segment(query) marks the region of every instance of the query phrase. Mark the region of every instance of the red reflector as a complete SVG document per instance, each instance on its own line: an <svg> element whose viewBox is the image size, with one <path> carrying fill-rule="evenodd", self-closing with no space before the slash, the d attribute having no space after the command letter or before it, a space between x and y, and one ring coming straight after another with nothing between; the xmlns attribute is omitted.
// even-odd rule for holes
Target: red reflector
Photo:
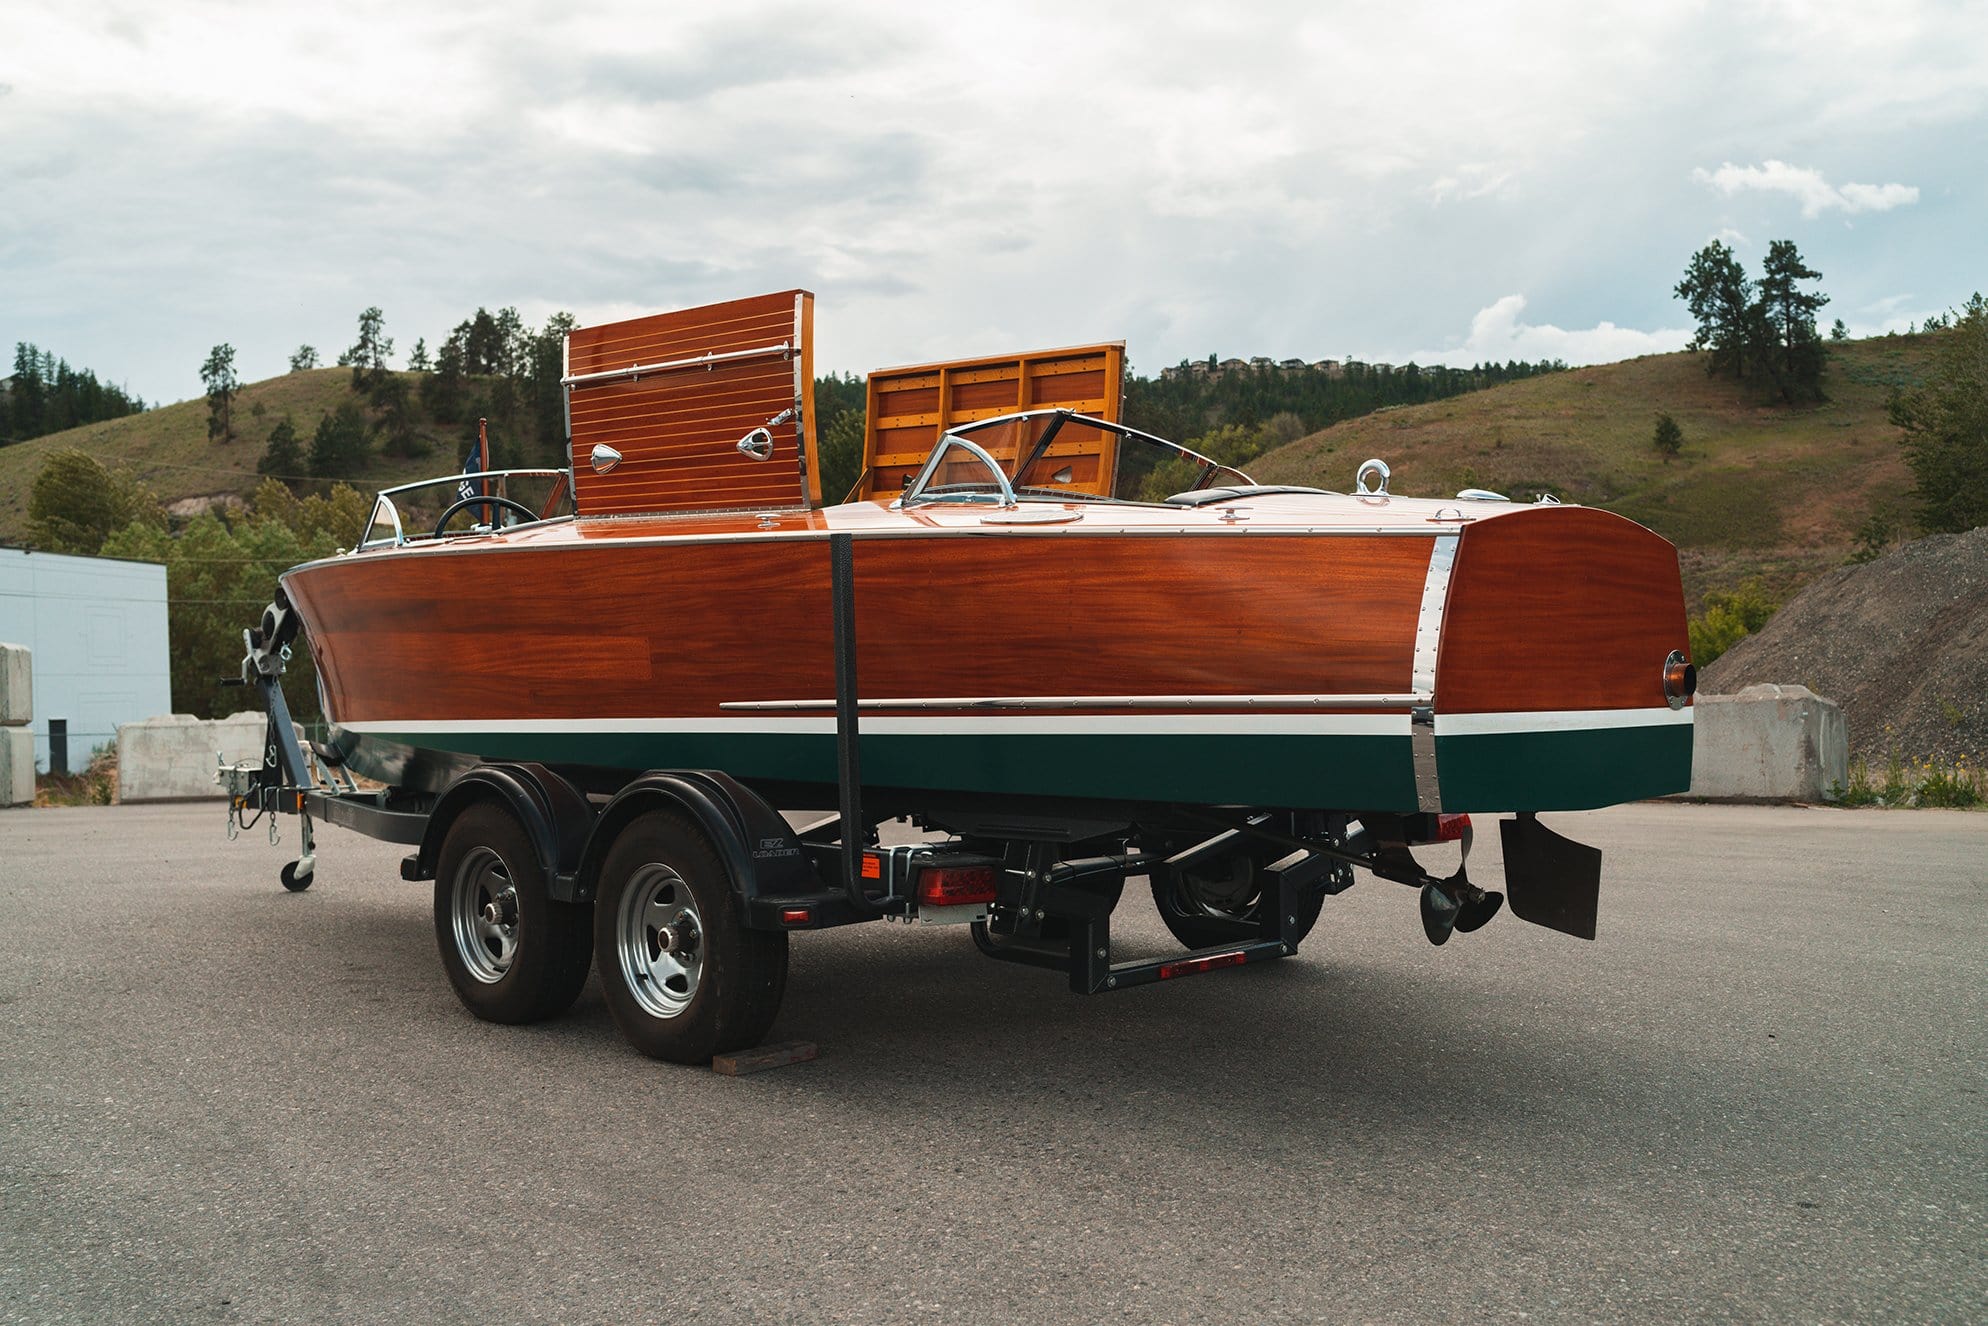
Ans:
<svg viewBox="0 0 1988 1326"><path fill-rule="evenodd" d="M987 866L966 867L928 867L919 873L918 896L921 904L933 906L952 906L993 903L997 895L997 871Z"/></svg>
<svg viewBox="0 0 1988 1326"><path fill-rule="evenodd" d="M1164 980L1184 975L1194 974L1220 968L1242 965L1248 960L1242 950L1226 953L1165 963L1159 967L1159 979Z"/></svg>
<svg viewBox="0 0 1988 1326"><path fill-rule="evenodd" d="M1459 813L1437 815L1437 841L1457 841L1471 828L1469 814Z"/></svg>
<svg viewBox="0 0 1988 1326"><path fill-rule="evenodd" d="M865 853L861 856L860 873L861 877L865 879L882 879L882 860L877 854Z"/></svg>
<svg viewBox="0 0 1988 1326"><path fill-rule="evenodd" d="M803 907L781 909L780 918L782 925L803 925L811 923L812 919L811 909Z"/></svg>

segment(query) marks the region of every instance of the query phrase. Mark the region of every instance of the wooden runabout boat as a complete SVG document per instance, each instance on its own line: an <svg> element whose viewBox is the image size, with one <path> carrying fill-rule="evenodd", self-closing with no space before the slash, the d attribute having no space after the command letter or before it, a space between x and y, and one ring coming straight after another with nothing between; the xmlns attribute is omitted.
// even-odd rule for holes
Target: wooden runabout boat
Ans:
<svg viewBox="0 0 1988 1326"><path fill-rule="evenodd" d="M238 802L305 788L319 814L380 833L392 814L423 816L413 877L437 877L437 936L467 1002L510 977L520 941L495 885L449 881L450 801L539 806L555 845L539 853L550 896L590 905L614 856L615 807L656 770L723 788L713 823L649 835L681 885L687 841L731 837L811 862L819 888L781 885L795 902L769 921L766 889L726 867L744 934L785 931L890 913L971 920L990 953L1067 968L1074 982L1157 979L1086 958L1127 874L1149 873L1167 922L1187 941L1256 936L1240 962L1289 951L1353 864L1419 886L1431 939L1489 920L1499 896L1421 872L1406 849L1454 833L1461 814L1504 812L1508 877L1517 861L1537 886L1529 918L1591 936L1599 857L1542 829L1532 816L1682 791L1689 779L1693 685L1675 548L1649 530L1607 512L1470 491L1440 501L1391 494L1383 462L1362 465L1350 493L1267 485L1119 422L1123 347L1103 345L890 370L870 377L863 476L849 502L823 504L814 425L810 295L787 293L571 332L567 350L569 470L475 472L381 493L368 534L351 553L294 568L252 642L250 679L270 679L273 649L302 622L334 735L320 756L393 785L369 802L298 770L266 769ZM626 969L617 1015L645 1050L683 1058L679 1007L641 997L684 935L626 916L596 937L603 974ZM953 837L946 848L894 854L874 845L878 820L905 815ZM770 808L838 804L842 813L812 834L788 835ZM916 881L983 869L990 878L938 901ZM1046 887L1092 896L1087 915L1050 909L1036 905ZM496 769L522 769L530 790L469 795ZM714 1032L688 1041L690 1058L739 1037ZM523 866L484 844L511 889ZM564 491L528 502L534 482Z"/></svg>

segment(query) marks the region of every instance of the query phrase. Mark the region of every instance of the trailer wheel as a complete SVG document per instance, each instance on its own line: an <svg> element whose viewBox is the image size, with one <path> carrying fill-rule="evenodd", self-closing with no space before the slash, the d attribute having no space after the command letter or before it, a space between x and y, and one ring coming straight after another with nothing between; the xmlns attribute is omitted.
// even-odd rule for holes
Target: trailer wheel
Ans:
<svg viewBox="0 0 1988 1326"><path fill-rule="evenodd" d="M438 855L434 897L434 925L444 968L460 1000L479 1018L508 1025L532 1022L564 1012L579 994L588 973L591 951L587 906L552 900L540 862L522 825L503 807L486 801L467 807L451 824Z"/></svg>
<svg viewBox="0 0 1988 1326"><path fill-rule="evenodd" d="M705 838L690 823L668 812L649 812L632 821L615 839L604 859L594 919L595 953L609 1010L628 1041L644 1055L676 1063L705 1063L715 1054L757 1045L772 1024L784 992L788 955L787 934L745 928L725 867Z"/></svg>
<svg viewBox="0 0 1988 1326"><path fill-rule="evenodd" d="M1277 894L1263 862L1253 853L1239 852L1204 870L1157 872L1150 879L1156 907L1167 929L1187 948L1198 949L1256 938L1266 917L1265 908L1277 906ZM1323 893L1313 892L1296 903L1294 938L1301 941L1315 925L1323 905Z"/></svg>

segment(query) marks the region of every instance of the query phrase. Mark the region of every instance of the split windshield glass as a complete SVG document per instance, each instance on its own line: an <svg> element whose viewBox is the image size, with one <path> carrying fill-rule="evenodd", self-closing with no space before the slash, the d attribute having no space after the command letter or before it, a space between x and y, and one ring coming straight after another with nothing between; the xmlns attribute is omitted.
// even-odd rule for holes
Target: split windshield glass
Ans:
<svg viewBox="0 0 1988 1326"><path fill-rule="evenodd" d="M957 426L946 435L972 443L998 464L1017 498L1062 501L1161 502L1173 494L1220 486L1251 485L1249 476L1178 445L1139 430L1065 410L1046 410L1004 416ZM906 494L914 500L967 501L1000 500L1000 484L989 474L986 463L965 448L942 443L943 454L923 485Z"/></svg>

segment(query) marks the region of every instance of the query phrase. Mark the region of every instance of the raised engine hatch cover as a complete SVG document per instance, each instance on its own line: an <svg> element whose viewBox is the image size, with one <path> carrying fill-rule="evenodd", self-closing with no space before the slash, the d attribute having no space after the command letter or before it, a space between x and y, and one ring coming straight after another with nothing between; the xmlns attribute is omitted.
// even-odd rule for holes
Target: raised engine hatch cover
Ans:
<svg viewBox="0 0 1988 1326"><path fill-rule="evenodd" d="M812 411L812 294L795 290L574 330L567 336L564 380L577 511L586 517L811 507L820 501ZM597 446L620 456L604 470L592 462Z"/></svg>

